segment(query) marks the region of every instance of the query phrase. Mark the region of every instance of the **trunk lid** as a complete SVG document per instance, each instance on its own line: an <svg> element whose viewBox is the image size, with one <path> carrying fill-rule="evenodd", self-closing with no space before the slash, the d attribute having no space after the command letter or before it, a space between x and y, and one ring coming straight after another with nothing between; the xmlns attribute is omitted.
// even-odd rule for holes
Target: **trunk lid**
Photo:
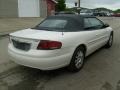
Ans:
<svg viewBox="0 0 120 90"><path fill-rule="evenodd" d="M17 49L25 51L29 51L31 49L36 49L38 45L40 42L40 40L48 40L59 41L61 38L62 37L62 33L60 32L49 31L41 30L27 29L24 30L15 32L10 34L10 41L13 46Z"/></svg>
<svg viewBox="0 0 120 90"><path fill-rule="evenodd" d="M10 34L10 36L18 37L22 38L31 39L43 40L41 39L46 40L60 39L62 36L62 32L49 31L41 30L30 29L26 29L24 30L15 32Z"/></svg>

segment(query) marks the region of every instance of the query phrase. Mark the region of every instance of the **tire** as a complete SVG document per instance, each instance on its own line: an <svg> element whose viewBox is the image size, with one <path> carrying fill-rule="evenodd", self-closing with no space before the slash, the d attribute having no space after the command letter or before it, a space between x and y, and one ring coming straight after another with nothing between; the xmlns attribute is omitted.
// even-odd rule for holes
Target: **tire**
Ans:
<svg viewBox="0 0 120 90"><path fill-rule="evenodd" d="M77 72L81 70L84 65L85 53L85 49L81 46L77 48L74 53L70 63L68 67L69 71L73 72Z"/></svg>
<svg viewBox="0 0 120 90"><path fill-rule="evenodd" d="M112 47L113 41L113 34L111 33L108 41L106 45L104 46L107 48L108 48Z"/></svg>

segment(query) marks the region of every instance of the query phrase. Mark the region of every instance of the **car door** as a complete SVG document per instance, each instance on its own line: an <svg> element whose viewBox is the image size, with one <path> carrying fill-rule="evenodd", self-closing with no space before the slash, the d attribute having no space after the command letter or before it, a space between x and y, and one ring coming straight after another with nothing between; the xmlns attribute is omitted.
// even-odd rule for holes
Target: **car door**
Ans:
<svg viewBox="0 0 120 90"><path fill-rule="evenodd" d="M85 18L84 21L85 25L84 23L84 28L89 34L89 36L87 40L88 54L92 53L93 52L97 49L101 47L105 42L107 30L106 31L103 27L103 23L99 20L97 18L91 17L87 17L89 18Z"/></svg>
<svg viewBox="0 0 120 90"><path fill-rule="evenodd" d="M96 43L98 47L98 48L104 45L108 37L107 31L108 32L106 28L105 26L104 28L104 23L98 19L96 18L89 18L89 21L94 28L94 29L96 32Z"/></svg>

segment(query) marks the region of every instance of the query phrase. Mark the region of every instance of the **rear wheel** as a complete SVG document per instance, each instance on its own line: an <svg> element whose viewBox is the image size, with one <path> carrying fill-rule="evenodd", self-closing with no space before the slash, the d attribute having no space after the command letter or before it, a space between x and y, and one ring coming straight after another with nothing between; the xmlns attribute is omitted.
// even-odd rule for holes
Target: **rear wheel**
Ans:
<svg viewBox="0 0 120 90"><path fill-rule="evenodd" d="M71 61L69 66L68 67L69 70L73 72L77 72L83 67L84 63L85 53L85 49L82 47L80 47L76 49L74 53Z"/></svg>
<svg viewBox="0 0 120 90"><path fill-rule="evenodd" d="M112 32L107 43L105 46L107 47L105 48L110 48L112 46L113 42L113 35Z"/></svg>

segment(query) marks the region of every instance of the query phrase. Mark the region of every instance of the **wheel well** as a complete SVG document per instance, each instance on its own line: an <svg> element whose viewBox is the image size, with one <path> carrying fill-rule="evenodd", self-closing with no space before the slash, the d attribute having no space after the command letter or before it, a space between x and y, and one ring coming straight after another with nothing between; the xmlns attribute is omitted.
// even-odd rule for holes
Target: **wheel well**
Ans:
<svg viewBox="0 0 120 90"><path fill-rule="evenodd" d="M85 51L85 55L86 54L87 48L85 44L80 44L76 49L80 47L83 47Z"/></svg>

